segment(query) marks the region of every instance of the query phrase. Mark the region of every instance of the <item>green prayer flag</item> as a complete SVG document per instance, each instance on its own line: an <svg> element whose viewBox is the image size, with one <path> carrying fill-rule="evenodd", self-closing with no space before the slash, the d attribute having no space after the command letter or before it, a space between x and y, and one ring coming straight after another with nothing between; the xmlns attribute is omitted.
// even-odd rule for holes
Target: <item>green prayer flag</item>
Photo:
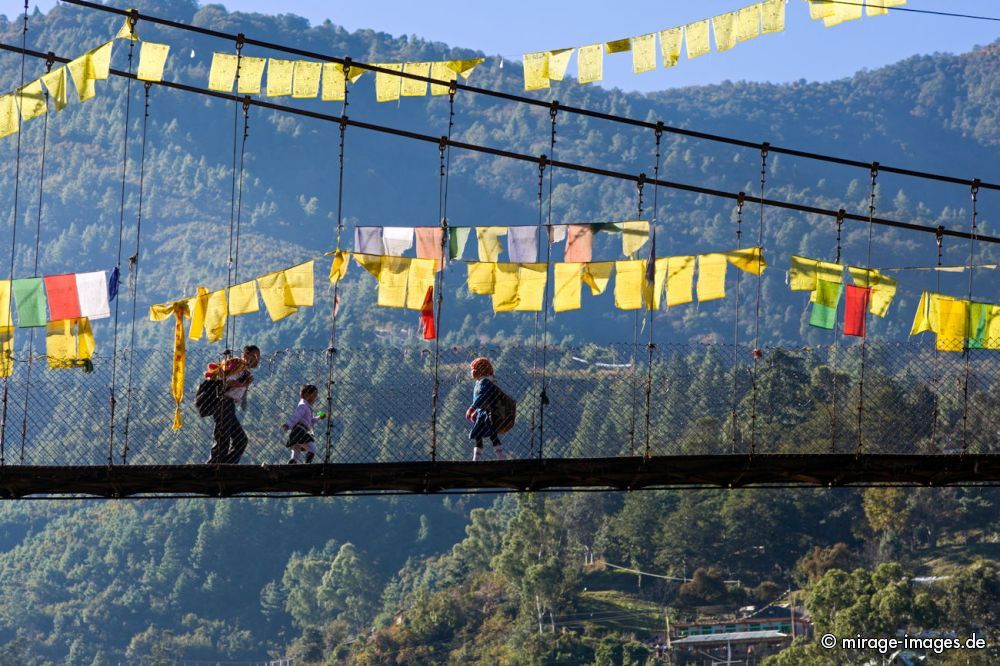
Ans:
<svg viewBox="0 0 1000 666"><path fill-rule="evenodd" d="M462 257L470 232L470 227L453 227L449 229L449 258L454 260Z"/></svg>
<svg viewBox="0 0 1000 666"><path fill-rule="evenodd" d="M829 307L817 302L813 302L809 324L812 326L831 330L835 327L837 309Z"/></svg>
<svg viewBox="0 0 1000 666"><path fill-rule="evenodd" d="M42 278L25 278L12 280L12 287L18 315L18 326L22 328L33 327L45 327L47 323L46 304Z"/></svg>
<svg viewBox="0 0 1000 666"><path fill-rule="evenodd" d="M968 326L969 336L968 348L972 349L981 349L986 347L986 316L989 305L982 303L972 302L968 308L969 318Z"/></svg>

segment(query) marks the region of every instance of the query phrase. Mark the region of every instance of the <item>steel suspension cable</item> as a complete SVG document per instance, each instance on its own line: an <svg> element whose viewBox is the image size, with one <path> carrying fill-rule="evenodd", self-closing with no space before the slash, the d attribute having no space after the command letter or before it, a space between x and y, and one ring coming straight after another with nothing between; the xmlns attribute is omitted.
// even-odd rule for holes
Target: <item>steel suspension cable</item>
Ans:
<svg viewBox="0 0 1000 666"><path fill-rule="evenodd" d="M142 129L140 145L140 161L138 191L138 202L134 251L129 258L129 295L131 302L131 314L129 338L126 403L123 437L124 441L121 459L123 465L127 463L129 448L130 420L131 414L137 310L137 294L139 274L139 263L142 217L144 197L144 181L147 131L150 103L150 92L151 84L147 81L144 86L144 99Z"/></svg>
<svg viewBox="0 0 1000 666"><path fill-rule="evenodd" d="M28 29L28 0L25 0L22 33L22 55L20 65L20 84L17 92L21 97L21 103L16 111L18 127L16 145L15 178L14 189L10 257L9 281L12 289L13 285L16 247L16 237L19 197L19 184L21 153L21 119L20 110L23 106L23 93L25 73L26 40ZM11 304L14 298L8 298L7 324L11 329L11 346L10 357L4 360L5 364L9 362L9 372L4 372L2 411L0 415L0 466L5 465L6 432L6 425L8 409L9 389L9 375L13 373L14 365L14 357L13 326Z"/></svg>
<svg viewBox="0 0 1000 666"><path fill-rule="evenodd" d="M237 185L236 210L235 217L235 249L233 257L233 264L232 279L234 283L239 283L239 266L240 244L242 199L245 171L244 167L245 161L245 152L249 130L249 103L243 102L243 131L240 152ZM231 328L232 337L229 349L233 349L236 345L237 320L233 317Z"/></svg>
<svg viewBox="0 0 1000 666"><path fill-rule="evenodd" d="M239 111L242 100L238 97L234 97L232 136L231 190L230 211L229 244L227 262L227 284L226 288L227 310L227 321L223 357L228 359L232 354L232 349L235 343L235 335L233 331L235 321L229 323L228 308L228 298L233 283L235 226L236 216L237 164L238 140L238 125ZM239 82L241 73L243 40L241 33L235 37L236 58L235 91L239 92Z"/></svg>
<svg viewBox="0 0 1000 666"><path fill-rule="evenodd" d="M866 369L866 359L868 306L863 313L865 334L861 340L861 357L857 414L857 449L856 453L859 457L863 451L863 431L862 433L864 402L864 393ZM870 167L869 221L868 229L866 271L871 271L871 255L873 236L873 220L876 207L877 187L877 179L879 171L879 162L873 162ZM870 283L870 273L865 273L869 278L865 281Z"/></svg>
<svg viewBox="0 0 1000 666"><path fill-rule="evenodd" d="M39 270L40 234L44 197L43 199L44 188L49 114L46 112L43 117L42 142L40 156L40 169L38 195L38 207L36 220L34 254L32 275L38 278ZM29 337L24 401L21 428L21 437L19 463L24 464L25 445L27 438L27 426L31 385L31 379L34 357L33 345L34 347L35 327L29 329ZM48 90L44 90L46 110L47 109L50 96ZM45 71L50 72L54 61L49 60Z"/></svg>
<svg viewBox="0 0 1000 666"><path fill-rule="evenodd" d="M754 346L752 352L753 363L751 367L751 440L749 453L752 458L756 450L757 399L758 389L757 381L758 363L762 356L759 340L761 295L762 295L762 275L763 271L762 260L764 217L764 198L766 182L767 157L771 146L766 142L760 146L761 167L760 172L759 225L757 241L757 249L758 253L757 264L756 298L754 328Z"/></svg>
<svg viewBox="0 0 1000 666"><path fill-rule="evenodd" d="M121 262L124 239L124 222L126 179L128 160L128 147L131 99L132 69L135 41L130 39L129 44L126 84L126 100L124 112L124 125L122 155L122 168L118 243L115 266L112 279L116 286L113 302L114 310L111 360L112 364L109 396L110 404L109 437L107 460L109 466L114 464L117 396L117 366L120 301L118 297L118 288L121 272ZM129 14L127 19L131 35L135 37L135 26L138 14Z"/></svg>
<svg viewBox="0 0 1000 666"><path fill-rule="evenodd" d="M653 370L653 359L655 346L653 336L655 299L659 296L655 292L649 307L648 318L649 336L647 344L647 372L645 392L645 449L644 458L651 459L651 390ZM653 193L653 217L651 225L651 251L650 258L654 263L654 277L655 275L655 238L656 226L658 222L658 189L654 184ZM662 128L658 127L655 131L655 152L654 181L658 181L661 161L661 149Z"/></svg>
<svg viewBox="0 0 1000 666"><path fill-rule="evenodd" d="M737 270L735 284L734 323L733 368L733 380L731 402L731 428L732 432L731 453L736 453L738 442L737 412L738 402L739 352L739 327L741 270ZM737 250L742 249L742 221L745 198L745 192L740 192L737 200L736 211L736 244Z"/></svg>
<svg viewBox="0 0 1000 666"><path fill-rule="evenodd" d="M968 330L971 318L972 308L975 244L975 237L978 230L978 202L979 180L975 179L970 189L971 201L971 232L968 269L969 274L968 285L968 305L969 311L966 317L965 326ZM963 392L962 437L962 455L966 455L968 448L969 385L970 379L971 351L970 339L977 331L966 330L966 335L963 339L964 365Z"/></svg>
<svg viewBox="0 0 1000 666"><path fill-rule="evenodd" d="M380 66L270 42L242 37L247 44L289 54L317 60L339 63L351 62L357 68L448 87L452 82L421 75L391 70ZM761 143L716 134L663 125L663 130L673 134L746 148L759 149ZM149 22L228 41L237 39L237 35L131 11L137 16ZM563 110L569 113L647 129L656 129L657 123L577 107L561 106ZM770 150L775 153L847 166L868 168L867 162L772 145ZM550 103L542 100L464 84L456 84L457 89L509 101L540 107L549 107ZM889 173L968 186L972 185L970 180L947 175L882 165L882 170ZM87 0L63 0L67 3L94 10L125 16L130 15L130 11L108 6ZM1000 184L983 182L980 186L985 189L1000 191Z"/></svg>
<svg viewBox="0 0 1000 666"><path fill-rule="evenodd" d="M539 427L539 459L543 458L545 415L545 409L549 404L549 399L547 393L547 351L548 307L550 290L548 284L548 266L551 262L551 243L547 241L552 237L552 210L553 180L554 170L549 170L548 193L547 197L546 252L546 285L543 292L542 340L541 353L542 358ZM550 157L555 156L555 150L557 131L557 118L559 106L559 101L553 101L549 110L550 118Z"/></svg>
<svg viewBox="0 0 1000 666"><path fill-rule="evenodd" d="M450 170L450 147L448 143L452 134L455 113L454 107L456 87L449 86L449 110L447 134L441 137L439 145L439 209L438 214L441 231L441 263L437 268L435 283L436 297L436 306L433 316L435 329L434 346L434 367L432 397L431 460L437 461L437 428L440 385L440 332L441 312L443 303L444 267L445 253L448 240L447 206Z"/></svg>
<svg viewBox="0 0 1000 666"><path fill-rule="evenodd" d="M549 160L543 153L538 160L538 178L537 193L538 215L537 228L543 228L543 206L545 175L545 170ZM538 358L539 354L538 343L538 314L536 313L533 319L533 331L532 368L531 379L533 392L538 374ZM529 457L533 456L535 451L536 420L536 411L533 407L531 411L530 430L531 434L530 441ZM538 457L542 457L542 448L539 440ZM539 416L542 408L539 403L538 410Z"/></svg>
<svg viewBox="0 0 1000 666"><path fill-rule="evenodd" d="M334 362L336 354L337 316L339 312L339 289L341 280L338 278L334 285L333 309L331 319L330 341L326 351L327 355L327 419L325 431L325 444L324 465L330 464L332 449L334 375ZM337 225L335 237L336 252L340 252L344 227L343 218L344 175L345 169L345 145L347 122L347 111L349 104L349 92L348 81L350 77L350 60L343 65L344 73L344 94L339 125L338 166L337 205ZM335 254L334 262L341 255Z"/></svg>
<svg viewBox="0 0 1000 666"><path fill-rule="evenodd" d="M938 427L940 415L940 374L934 374L932 378L933 393L934 399L934 408L931 438L931 453L937 453L937 441ZM943 237L939 232L936 237L937 255L936 265L938 269L942 266L943 258ZM936 293L940 293L941 285L941 271L935 269L936 285L935 289ZM939 226L939 231L943 228Z"/></svg>
<svg viewBox="0 0 1000 666"><path fill-rule="evenodd" d="M839 354L840 346L840 337L836 333L836 326L835 328L833 361L832 365L833 383L832 400L831 423L831 440L830 453L836 453L837 436L838 428L838 410L837 401L838 385L837 358ZM840 265L842 250L842 232L843 216L838 216L836 223L836 246L835 263ZM841 209L842 214L845 209Z"/></svg>
<svg viewBox="0 0 1000 666"><path fill-rule="evenodd" d="M639 318L639 309L633 312L633 340L631 358L631 412L629 436L630 440L630 456L635 456L635 442L637 407L638 376L637 372L638 352ZM644 196L645 178L641 178L636 182L637 196L637 218L641 220L644 213Z"/></svg>

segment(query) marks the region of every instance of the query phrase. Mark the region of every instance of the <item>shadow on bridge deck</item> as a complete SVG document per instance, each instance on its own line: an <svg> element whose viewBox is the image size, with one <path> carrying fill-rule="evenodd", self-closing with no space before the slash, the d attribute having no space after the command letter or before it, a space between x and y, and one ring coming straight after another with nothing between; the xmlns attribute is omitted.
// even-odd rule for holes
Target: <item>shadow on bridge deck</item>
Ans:
<svg viewBox="0 0 1000 666"><path fill-rule="evenodd" d="M762 454L752 457L731 455L525 460L473 462L468 461L310 465L50 466L6 466L0 469L0 497L7 499L50 497L126 498L168 496L219 497L260 496L326 496L361 493L516 492L552 490L633 490L654 488L825 487L888 485L942 486L1000 484L1000 455L860 455L847 454L801 455Z"/></svg>

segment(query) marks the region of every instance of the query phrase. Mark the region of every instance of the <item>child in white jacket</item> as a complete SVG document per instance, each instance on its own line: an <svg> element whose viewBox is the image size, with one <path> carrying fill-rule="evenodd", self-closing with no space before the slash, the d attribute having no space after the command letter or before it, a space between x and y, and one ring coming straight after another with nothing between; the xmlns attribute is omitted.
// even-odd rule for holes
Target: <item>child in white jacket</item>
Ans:
<svg viewBox="0 0 1000 666"><path fill-rule="evenodd" d="M286 423L282 425L283 430L290 431L286 445L291 451L291 457L287 463L295 465L298 461L298 453L305 453L305 463L311 463L316 453L315 442L312 430L314 425L328 416L322 412L314 415L313 406L318 396L318 388L314 385L306 384L301 387L300 394L300 400L292 415Z"/></svg>

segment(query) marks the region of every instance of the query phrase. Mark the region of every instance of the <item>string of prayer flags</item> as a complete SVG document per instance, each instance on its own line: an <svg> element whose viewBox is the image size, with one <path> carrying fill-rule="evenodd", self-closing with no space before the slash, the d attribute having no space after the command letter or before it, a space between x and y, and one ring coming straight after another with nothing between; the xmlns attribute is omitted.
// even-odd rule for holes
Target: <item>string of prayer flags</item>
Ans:
<svg viewBox="0 0 1000 666"><path fill-rule="evenodd" d="M402 256L403 252L409 249L413 246L414 238L414 227L382 227L382 238L386 255L395 256Z"/></svg>
<svg viewBox="0 0 1000 666"><path fill-rule="evenodd" d="M468 79L471 75L474 69L484 61L484 58L431 62L431 78L451 82L455 81L459 75L464 79ZM444 95L449 93L449 86L432 83L430 87L432 96Z"/></svg>
<svg viewBox="0 0 1000 666"><path fill-rule="evenodd" d="M416 247L416 254L418 258L433 259L437 261L436 271L442 270L444 260L442 243L443 241L444 229L440 227L419 227L415 229Z"/></svg>
<svg viewBox="0 0 1000 666"><path fill-rule="evenodd" d="M291 95L292 91L294 61L270 58L268 62L267 69L267 80L266 97L286 96Z"/></svg>
<svg viewBox="0 0 1000 666"><path fill-rule="evenodd" d="M257 278L260 294L268 314L272 321L276 322L298 311L297 306L286 304L289 289L286 275L286 271L278 271Z"/></svg>
<svg viewBox="0 0 1000 666"><path fill-rule="evenodd" d="M401 84L402 77L396 76L388 72L377 71L375 84L376 94L376 101L381 102L395 101L400 98ZM396 72L402 72L403 65L400 63L379 63L376 66Z"/></svg>
<svg viewBox="0 0 1000 666"><path fill-rule="evenodd" d="M89 321L85 318L75 318L49 322L46 327L46 355L49 368L57 369L84 367L87 372L92 366L90 362L96 347L95 341Z"/></svg>
<svg viewBox="0 0 1000 666"><path fill-rule="evenodd" d="M183 328L184 317L190 317L189 301L183 300L171 303L151 306L150 311L150 320L155 321L162 321L173 316L175 323L173 357L171 377L171 392L175 402L175 408L172 426L173 431L182 428L182 423L180 407L184 396L184 385L186 361L186 343Z"/></svg>
<svg viewBox="0 0 1000 666"><path fill-rule="evenodd" d="M583 263L556 263L554 269L554 283L553 308L556 313L566 311L580 309L581 305L582 277Z"/></svg>
<svg viewBox="0 0 1000 666"><path fill-rule="evenodd" d="M161 81L167 57L170 49L169 45L149 42L142 42L140 49L139 62L136 74L137 79L145 81L157 82Z"/></svg>
<svg viewBox="0 0 1000 666"><path fill-rule="evenodd" d="M844 331L844 335L849 336L866 337L866 326L867 312L871 295L871 288L854 285L846 285L845 290Z"/></svg>
<svg viewBox="0 0 1000 666"><path fill-rule="evenodd" d="M462 258L471 230L467 227L456 227L449 230L449 258L453 260Z"/></svg>
<svg viewBox="0 0 1000 666"><path fill-rule="evenodd" d="M494 312L517 311L541 311L547 279L547 265L543 263L496 263L494 273L494 287L492 298Z"/></svg>
<svg viewBox="0 0 1000 666"><path fill-rule="evenodd" d="M259 302L257 296L257 291L256 280L246 282L234 285L230 287L228 296L229 302L228 307L230 315L238 315L255 313L259 311Z"/></svg>
<svg viewBox="0 0 1000 666"><path fill-rule="evenodd" d="M726 256L720 253L698 255L698 264L697 297L699 302L721 299L725 297L725 281L728 263Z"/></svg>
<svg viewBox="0 0 1000 666"><path fill-rule="evenodd" d="M527 226L525 227L509 227L507 235L509 260L516 263L532 263L537 261L538 255L538 226Z"/></svg>
<svg viewBox="0 0 1000 666"><path fill-rule="evenodd" d="M18 317L18 327L22 328L37 327L44 327L47 323L45 295L43 289L43 279L38 277L14 279L11 284Z"/></svg>
<svg viewBox="0 0 1000 666"><path fill-rule="evenodd" d="M524 54L523 59L525 82L525 90L533 90L546 89L550 87L550 81L562 81L574 49L561 49L559 50Z"/></svg>
<svg viewBox="0 0 1000 666"><path fill-rule="evenodd" d="M871 314L881 317L885 317L897 291L897 284L896 280L887 276L875 269L865 269L853 267L847 267L855 285L870 288L871 292L869 310Z"/></svg>
<svg viewBox="0 0 1000 666"><path fill-rule="evenodd" d="M590 262L592 258L592 252L594 229L592 225L586 224L571 224L567 226L567 236L564 261L569 262Z"/></svg>
<svg viewBox="0 0 1000 666"><path fill-rule="evenodd" d="M593 44L578 48L578 83L584 84L603 80L603 44Z"/></svg>
<svg viewBox="0 0 1000 666"><path fill-rule="evenodd" d="M47 276L44 280L50 315L52 321L78 319L81 315L75 275L71 274Z"/></svg>
<svg viewBox="0 0 1000 666"><path fill-rule="evenodd" d="M322 73L322 62L302 61L294 61L292 96L294 98L315 98L319 93L321 73Z"/></svg>
<svg viewBox="0 0 1000 666"><path fill-rule="evenodd" d="M478 244L478 257L480 262L496 262L502 249L502 246L499 237L508 234L508 227L503 227L495 226L493 227L477 227L476 232Z"/></svg>
<svg viewBox="0 0 1000 666"><path fill-rule="evenodd" d="M823 279L818 279L816 288L814 292L815 298L813 302L809 325L816 327L832 330L836 322L836 313L843 290L844 285L840 282L834 282Z"/></svg>
<svg viewBox="0 0 1000 666"><path fill-rule="evenodd" d="M994 304L976 303L946 295L924 291L918 304L910 334L911 336L928 330L936 334L936 349L940 351L963 352L968 341L968 348L1000 349L1000 306Z"/></svg>

